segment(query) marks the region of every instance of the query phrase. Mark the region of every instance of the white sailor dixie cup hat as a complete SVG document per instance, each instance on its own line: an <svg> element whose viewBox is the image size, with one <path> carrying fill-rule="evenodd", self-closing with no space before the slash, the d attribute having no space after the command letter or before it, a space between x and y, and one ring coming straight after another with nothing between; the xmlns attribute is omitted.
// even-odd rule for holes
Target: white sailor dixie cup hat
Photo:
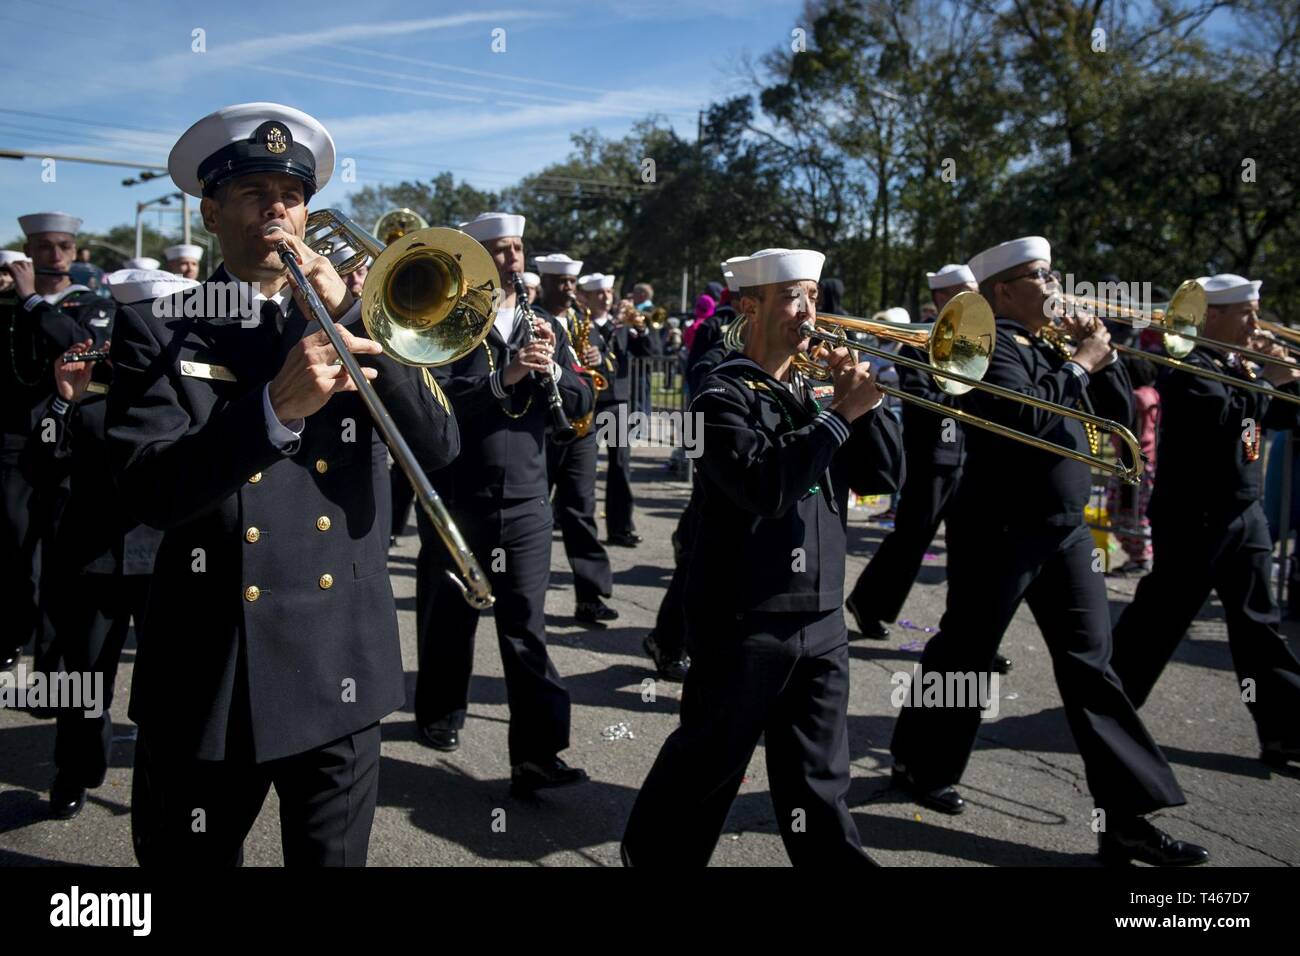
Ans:
<svg viewBox="0 0 1300 956"><path fill-rule="evenodd" d="M1250 280L1239 275L1226 273L1207 277L1199 277L1196 281L1205 289L1207 305L1226 305L1252 301L1259 299L1259 291L1262 285L1262 280Z"/></svg>
<svg viewBox="0 0 1300 956"><path fill-rule="evenodd" d="M592 273L592 274L581 276L578 280L577 284L578 288L584 291L592 291L608 289L612 289L615 278L613 275L607 275L600 273Z"/></svg>
<svg viewBox="0 0 1300 956"><path fill-rule="evenodd" d="M728 289L732 293L738 292L740 287L732 270L730 265L731 259L721 263L721 270Z"/></svg>
<svg viewBox="0 0 1300 956"><path fill-rule="evenodd" d="M63 212L45 212L25 215L18 217L18 222L25 236L29 237L35 234L50 232L66 233L76 235L82 224L82 219Z"/></svg>
<svg viewBox="0 0 1300 956"><path fill-rule="evenodd" d="M167 247L163 252L169 262L182 259L188 259L201 260L203 253L203 247L196 244L178 244Z"/></svg>
<svg viewBox="0 0 1300 956"><path fill-rule="evenodd" d="M538 256L534 261L538 272L544 275L578 276L581 272L583 260L574 260L562 253Z"/></svg>
<svg viewBox="0 0 1300 956"><path fill-rule="evenodd" d="M968 266L963 264L947 264L936 272L926 272L928 286L930 290L940 290L963 284L975 284L976 280L974 274Z"/></svg>
<svg viewBox="0 0 1300 956"><path fill-rule="evenodd" d="M199 120L179 138L169 156L168 169L172 179L187 194L198 197L209 196L222 184L234 178L253 173L277 172L294 176L303 181L305 200L324 187L332 175L335 162L335 147L330 135L320 122L302 111L276 103L260 102L234 105L219 110Z"/></svg>
<svg viewBox="0 0 1300 956"><path fill-rule="evenodd" d="M470 220L459 224L458 229L482 243L505 237L523 237L526 221L525 216L496 212L485 212Z"/></svg>
<svg viewBox="0 0 1300 956"><path fill-rule="evenodd" d="M134 270L155 271L159 269L160 264L157 259L150 257L135 257L125 261L123 265L123 270Z"/></svg>
<svg viewBox="0 0 1300 956"><path fill-rule="evenodd" d="M150 269L125 268L105 275L104 282L109 288L115 300L124 304L129 304L167 296L201 285L197 280L185 278L172 273Z"/></svg>
<svg viewBox="0 0 1300 956"><path fill-rule="evenodd" d="M1051 262L1051 247L1047 239L1040 236L1028 236L1009 241L982 251L970 260L969 267L977 283L981 283L990 277L1022 264L1037 260Z"/></svg>
<svg viewBox="0 0 1300 956"><path fill-rule="evenodd" d="M773 248L758 251L749 256L729 258L725 263L731 270L739 288L747 288L775 283L806 280L819 281L825 258L823 253L812 250L793 250L781 248Z"/></svg>
<svg viewBox="0 0 1300 956"><path fill-rule="evenodd" d="M872 317L874 321L881 321L893 324L910 324L911 320L910 315L906 309L901 307L892 307L878 312Z"/></svg>
<svg viewBox="0 0 1300 956"><path fill-rule="evenodd" d="M22 252L0 249L0 266L6 266L14 262L29 262L32 260Z"/></svg>

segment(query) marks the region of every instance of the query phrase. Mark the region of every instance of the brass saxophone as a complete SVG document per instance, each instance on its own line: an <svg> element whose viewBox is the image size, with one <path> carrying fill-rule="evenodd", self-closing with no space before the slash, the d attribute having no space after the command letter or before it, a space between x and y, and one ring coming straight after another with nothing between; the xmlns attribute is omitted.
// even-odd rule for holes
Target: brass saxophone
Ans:
<svg viewBox="0 0 1300 956"><path fill-rule="evenodd" d="M584 355L590 344L591 317L589 309L583 308L582 315L578 315L575 298L570 297L567 313L569 327L573 330L573 345L579 365L578 373L588 377L596 394L609 388L609 381L599 369L584 365ZM593 410L573 423L577 437L581 438L590 433L594 420L595 408L593 403Z"/></svg>

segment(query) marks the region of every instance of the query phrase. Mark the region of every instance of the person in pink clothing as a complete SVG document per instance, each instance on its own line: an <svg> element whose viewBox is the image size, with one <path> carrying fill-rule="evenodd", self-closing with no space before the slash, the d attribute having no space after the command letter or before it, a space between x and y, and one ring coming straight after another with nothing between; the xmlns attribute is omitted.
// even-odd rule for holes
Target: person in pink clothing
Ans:
<svg viewBox="0 0 1300 956"><path fill-rule="evenodd" d="M1123 529L1114 533L1128 558L1127 562L1117 569L1118 574L1143 574L1152 568L1152 549L1149 522L1146 512L1153 487L1156 467L1156 440L1160 406L1159 394L1154 386L1157 368L1154 363L1138 359L1127 362L1134 395L1134 434L1138 439L1146 464L1138 486L1127 485L1112 477L1107 486L1107 508L1110 526ZM1126 455L1118 438L1112 435L1111 440L1117 455ZM1143 349L1151 348L1145 334L1140 342Z"/></svg>
<svg viewBox="0 0 1300 956"><path fill-rule="evenodd" d="M697 299L694 306L694 318L687 325L683 331L683 341L685 349L689 353L697 328L707 319L713 315L716 309L716 300L708 294L701 294Z"/></svg>

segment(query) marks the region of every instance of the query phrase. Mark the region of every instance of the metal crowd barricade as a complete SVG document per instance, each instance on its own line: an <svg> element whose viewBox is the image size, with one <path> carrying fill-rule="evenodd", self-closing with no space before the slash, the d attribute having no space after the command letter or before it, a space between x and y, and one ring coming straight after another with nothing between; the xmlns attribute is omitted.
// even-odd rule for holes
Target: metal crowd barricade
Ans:
<svg viewBox="0 0 1300 956"><path fill-rule="evenodd" d="M693 476L693 460L685 454L683 428L688 402L685 392L684 355L632 357L629 369L630 388L629 415L639 412L645 417L634 420L645 424L632 445L632 454L640 447L673 447L670 466L675 476L690 482Z"/></svg>
<svg viewBox="0 0 1300 956"><path fill-rule="evenodd" d="M1115 544L1123 555L1123 559L1116 558L1115 568L1122 566L1127 560L1127 552L1118 540L1120 536L1145 538L1149 542L1151 535L1149 526L1144 526L1139 486L1119 486L1120 508L1113 507L1110 498L1110 481L1098 480L1099 474L1094 471L1091 495L1086 510L1086 522L1094 534L1094 539L1099 546L1108 541L1107 535L1115 537ZM1110 550L1107 546L1107 570L1113 570Z"/></svg>

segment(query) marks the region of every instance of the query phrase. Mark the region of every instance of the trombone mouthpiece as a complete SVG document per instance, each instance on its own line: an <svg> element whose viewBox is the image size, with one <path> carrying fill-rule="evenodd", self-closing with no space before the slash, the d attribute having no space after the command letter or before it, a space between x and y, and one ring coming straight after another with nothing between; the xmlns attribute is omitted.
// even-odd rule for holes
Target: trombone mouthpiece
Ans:
<svg viewBox="0 0 1300 956"><path fill-rule="evenodd" d="M815 323L811 320L806 320L800 325L799 330L801 336L808 337L812 337L816 331Z"/></svg>

